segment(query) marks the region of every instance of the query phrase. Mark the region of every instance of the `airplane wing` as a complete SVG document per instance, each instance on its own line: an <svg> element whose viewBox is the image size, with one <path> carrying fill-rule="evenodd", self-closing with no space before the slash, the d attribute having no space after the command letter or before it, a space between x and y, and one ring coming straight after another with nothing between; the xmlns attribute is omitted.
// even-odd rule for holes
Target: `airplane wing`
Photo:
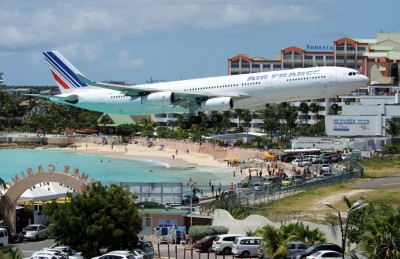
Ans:
<svg viewBox="0 0 400 259"><path fill-rule="evenodd" d="M182 103L192 101L209 99L219 97L230 97L236 100L247 98L252 96L244 92L237 91L221 93L199 92L191 92L171 90L175 95L176 99L175 106L182 106L184 109L187 106ZM136 86L131 85L129 86L118 85L114 84L93 82L82 76L78 74L79 80L92 86L118 91L124 94L132 96L141 96L149 94L154 92L158 92L162 91L159 88Z"/></svg>

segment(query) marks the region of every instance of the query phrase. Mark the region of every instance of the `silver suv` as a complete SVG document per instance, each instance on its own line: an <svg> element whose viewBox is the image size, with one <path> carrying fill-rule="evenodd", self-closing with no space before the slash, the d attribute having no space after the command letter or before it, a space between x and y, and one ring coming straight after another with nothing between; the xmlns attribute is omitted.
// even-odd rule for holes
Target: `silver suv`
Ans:
<svg viewBox="0 0 400 259"><path fill-rule="evenodd" d="M226 255L231 254L232 250L232 246L234 241L236 237L243 237L243 235L237 234L222 234L224 235L219 235L214 239L212 247L212 250L216 252L217 253L222 253Z"/></svg>

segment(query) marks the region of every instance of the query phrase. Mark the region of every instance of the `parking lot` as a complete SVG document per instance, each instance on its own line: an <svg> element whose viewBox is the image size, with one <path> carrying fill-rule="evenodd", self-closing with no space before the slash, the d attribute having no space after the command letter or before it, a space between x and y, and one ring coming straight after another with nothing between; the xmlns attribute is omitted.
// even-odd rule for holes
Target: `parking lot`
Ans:
<svg viewBox="0 0 400 259"><path fill-rule="evenodd" d="M194 258L199 259L220 258L220 259L224 258L228 259L233 258L232 255L226 255L228 256L220 255L216 255L213 253L206 253L208 252L199 253L197 249L192 249L192 246L186 245L182 245L168 244L164 243L159 245L155 244L154 245L156 255L157 256L153 258L185 258L190 259ZM44 239L46 240L34 241L25 241L19 244L13 244L10 246L16 246L20 248L22 252L24 258L28 258L35 252L39 251L43 248L48 247L54 244L56 242L52 239ZM160 257L157 255L160 254Z"/></svg>

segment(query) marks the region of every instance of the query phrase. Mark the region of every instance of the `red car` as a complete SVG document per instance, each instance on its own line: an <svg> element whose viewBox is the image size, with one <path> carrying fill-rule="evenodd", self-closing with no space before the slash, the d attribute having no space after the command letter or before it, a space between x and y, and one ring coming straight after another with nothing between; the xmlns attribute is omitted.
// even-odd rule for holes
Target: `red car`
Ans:
<svg viewBox="0 0 400 259"><path fill-rule="evenodd" d="M206 252L210 251L214 240L216 237L216 235L209 235L211 236L206 236L199 240L195 243L195 247L201 251L202 252Z"/></svg>

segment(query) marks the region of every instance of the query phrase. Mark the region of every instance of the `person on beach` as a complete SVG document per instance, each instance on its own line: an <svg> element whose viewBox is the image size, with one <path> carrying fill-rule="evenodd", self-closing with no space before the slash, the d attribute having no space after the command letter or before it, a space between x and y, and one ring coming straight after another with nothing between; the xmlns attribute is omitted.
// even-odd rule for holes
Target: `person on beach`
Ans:
<svg viewBox="0 0 400 259"><path fill-rule="evenodd" d="M175 157L173 154L172 157L173 161Z"/></svg>

